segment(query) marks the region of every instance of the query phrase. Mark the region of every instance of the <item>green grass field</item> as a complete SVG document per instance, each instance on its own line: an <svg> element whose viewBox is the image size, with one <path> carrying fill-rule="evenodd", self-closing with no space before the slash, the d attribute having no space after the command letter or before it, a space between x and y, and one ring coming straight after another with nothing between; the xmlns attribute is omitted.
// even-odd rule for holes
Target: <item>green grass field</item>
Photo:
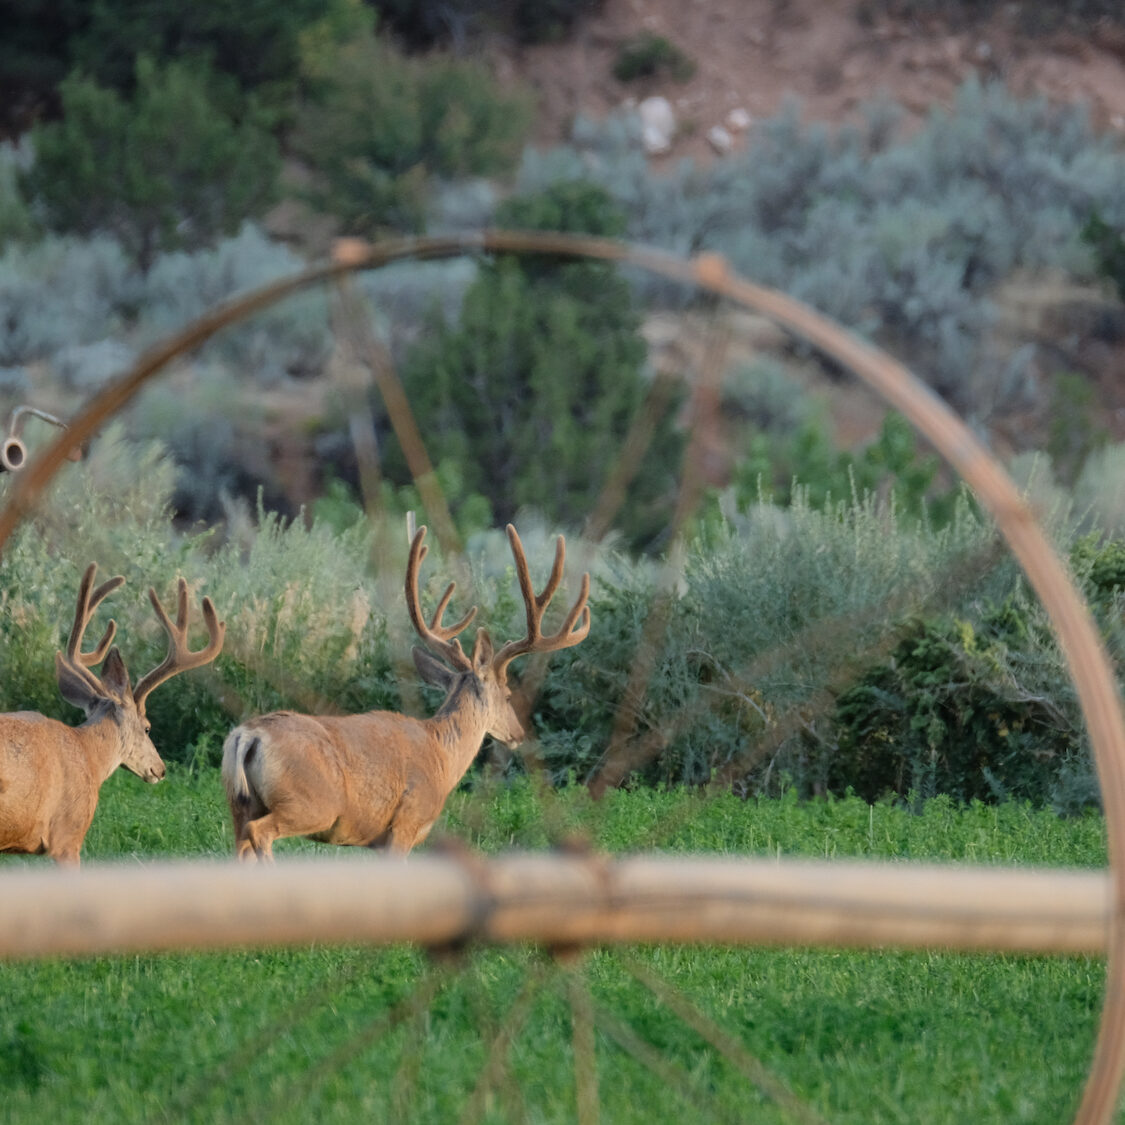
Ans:
<svg viewBox="0 0 1125 1125"><path fill-rule="evenodd" d="M575 968L528 948L479 951L450 961L408 947L316 949L62 960L4 965L0 1023L0 1119L8 1123L121 1122L572 1122L577 1120L569 986L582 980L594 1005L601 1122L800 1120L779 1108L636 977L655 973L749 1051L817 1114L832 1122L1063 1122L1074 1113L1091 1053L1105 975L1102 959L678 947L591 952ZM543 797L526 784L454 794L442 826L482 848L539 847L579 830L601 848L1096 866L1104 864L1104 824L1095 816L1066 821L1019 806L956 808L935 800L919 814L850 800L802 805L791 799L763 803L647 791L616 793L594 806L580 789ZM172 769L167 783L151 788L120 772L108 782L84 852L88 861L110 858L227 853L231 835L216 773ZM291 841L278 847L279 860L315 845ZM491 1056L498 1080L477 1090ZM0 864L46 863L13 857Z"/></svg>

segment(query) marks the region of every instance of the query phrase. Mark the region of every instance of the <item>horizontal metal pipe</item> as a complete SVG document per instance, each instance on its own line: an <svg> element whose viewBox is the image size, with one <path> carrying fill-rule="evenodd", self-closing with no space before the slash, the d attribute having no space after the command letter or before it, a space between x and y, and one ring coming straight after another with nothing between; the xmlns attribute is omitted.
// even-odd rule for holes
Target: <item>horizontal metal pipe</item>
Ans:
<svg viewBox="0 0 1125 1125"><path fill-rule="evenodd" d="M87 866L80 871L28 866L0 874L0 958L333 943L389 943L407 941L433 946L465 942L536 942L559 946L659 942L985 950L1032 953L1105 953L1113 891L1106 871L1026 869L666 856L618 858L552 853L513 853L491 858L428 853L403 860L368 855L328 860L291 860L260 868L219 861Z"/></svg>

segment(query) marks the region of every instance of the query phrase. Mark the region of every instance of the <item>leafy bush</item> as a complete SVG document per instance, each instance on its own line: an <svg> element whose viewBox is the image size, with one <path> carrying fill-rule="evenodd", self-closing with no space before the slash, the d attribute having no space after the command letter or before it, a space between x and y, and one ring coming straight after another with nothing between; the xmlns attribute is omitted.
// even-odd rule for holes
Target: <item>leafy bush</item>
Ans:
<svg viewBox="0 0 1125 1125"><path fill-rule="evenodd" d="M1082 237L1094 250L1098 271L1114 285L1120 298L1125 301L1125 237L1122 230L1114 227L1104 221L1096 210L1090 217L1082 229Z"/></svg>
<svg viewBox="0 0 1125 1125"><path fill-rule="evenodd" d="M629 82L644 78L663 76L682 82L691 78L695 71L695 64L681 49L664 37L646 31L626 41L619 49L613 68L613 75L618 81Z"/></svg>
<svg viewBox="0 0 1125 1125"><path fill-rule="evenodd" d="M30 148L26 144L18 147L6 142L0 144L0 253L9 242L28 240L35 233L36 227L19 185L18 173L30 163Z"/></svg>
<svg viewBox="0 0 1125 1125"><path fill-rule="evenodd" d="M111 232L146 271L160 250L204 245L220 234L234 233L245 218L262 210L272 198L280 165L277 147L252 101L240 105L208 68L173 62L162 68L145 57L137 60L135 93L130 101L76 72L60 85L64 119L36 126L32 135L37 159L24 178L24 186L52 229L85 234Z"/></svg>
<svg viewBox="0 0 1125 1125"><path fill-rule="evenodd" d="M142 285L135 268L116 241L103 235L85 240L51 237L30 245L10 245L0 256L0 365L15 365L50 359L64 347L96 343L119 331L141 298Z"/></svg>
<svg viewBox="0 0 1125 1125"><path fill-rule="evenodd" d="M1027 657L1050 647L1049 637L1030 638L1034 613L1014 597L1002 605L986 607L976 623L952 616L918 623L894 650L889 661L871 670L838 698L835 715L838 744L828 766L829 785L840 794L849 788L867 800L913 793L924 799L941 792L961 801L1023 799L1042 805L1054 798L1060 774L1082 753L1076 747L1080 723L1073 698L1060 698L1057 681L1046 694L1034 680L1038 669Z"/></svg>
<svg viewBox="0 0 1125 1125"><path fill-rule="evenodd" d="M1094 255L1080 233L1094 210L1111 226L1125 226L1125 199L1118 188L1125 174L1125 157L1111 137L1095 134L1083 109L1051 106L1041 99L1019 99L1001 87L969 82L959 90L951 112L934 112L922 129L900 136L885 102L869 107L864 125L835 132L802 121L796 104L753 126L747 149L702 169L685 160L659 177L651 177L634 120L613 118L601 125L577 121L572 146L544 154L528 150L519 176L520 191L532 192L561 178L583 176L604 187L628 218L628 237L687 256L708 249L723 253L735 268L759 282L787 291L846 324L887 344L961 411L979 418L1007 409L1028 391L1027 371L1036 345L1013 357L1013 367L985 381L974 374L998 365L984 362L987 333L994 320L989 294L1015 267L1061 269L1083 279L1094 275ZM661 300L686 300L690 292L645 280L642 291Z"/></svg>
<svg viewBox="0 0 1125 1125"><path fill-rule="evenodd" d="M977 558L988 546L992 535L964 504L948 527L940 531L901 516L869 496L817 511L799 492L787 511L759 503L741 514L724 505L727 520L692 545L681 567L662 584L656 575L629 571L603 576L591 598L597 629L569 658L561 653L544 692L543 716L550 761L556 770L576 768L581 779L602 765L621 707L629 717L630 736L614 746L610 757L627 763L635 751L638 776L646 781L704 782L718 770L754 789L778 784L782 771L807 793L824 783L820 749L808 756L809 731L828 733L831 691L842 691L894 638L902 620L933 599L950 596L945 584L964 576L969 593L982 579L971 579ZM652 673L637 695L627 695L632 670L643 665L645 645L652 645Z"/></svg>
<svg viewBox="0 0 1125 1125"><path fill-rule="evenodd" d="M605 0L502 0L501 4L493 0L373 0L373 5L389 28L415 45L428 46L449 42L456 49L463 49L468 41L482 33L490 32L514 35L525 42L534 43L560 39L568 33L579 19L601 7Z"/></svg>
<svg viewBox="0 0 1125 1125"><path fill-rule="evenodd" d="M237 294L299 271L305 262L285 247L268 239L256 225L246 223L234 238L222 240L212 249L158 255L146 275L141 275L117 241L104 235L86 239L52 236L30 245L12 245L0 257L0 366L51 360L61 375L77 374L77 382L89 385L98 381L81 373L95 370L97 362L85 363L83 348L91 344L116 349L118 365L126 349L159 340ZM304 376L321 372L331 345L326 298L321 290L294 296L221 333L202 352L211 363L226 363L263 383L275 383L287 376Z"/></svg>
<svg viewBox="0 0 1125 1125"><path fill-rule="evenodd" d="M187 6L172 0L120 0L93 6L71 32L66 45L69 62L103 84L128 93L135 79L131 60L145 55L159 64L174 62L208 63L217 71L234 78L244 91L258 91L276 106L284 102L297 84L302 47L310 40L342 41L370 25L370 15L358 0L299 0L279 6L266 0L247 0L233 7L219 0L202 0Z"/></svg>
<svg viewBox="0 0 1125 1125"><path fill-rule="evenodd" d="M408 356L401 375L413 408L438 460L449 458L460 466L467 492L487 496L499 521L507 521L522 507L538 508L563 526L576 527L589 515L620 456L620 445L647 392L642 370L645 354L638 316L626 284L609 264L590 262L556 262L544 255L522 260L506 255L485 266L466 294L457 326L436 323ZM672 432L670 414L665 411L625 502L620 525L634 543L648 542L663 528L683 441ZM600 191L583 183L555 184L540 196L514 198L500 210L498 221L515 227L614 232L621 220ZM388 475L406 484L405 461L388 440Z"/></svg>
<svg viewBox="0 0 1125 1125"><path fill-rule="evenodd" d="M258 225L246 222L235 237L221 240L211 249L160 255L146 276L139 311L145 338L167 335L237 295L301 271L306 263L286 246L268 238ZM223 331L203 350L207 359L228 364L242 375L252 375L264 384L276 383L286 376L306 376L321 373L332 345L326 298L322 289L293 296Z"/></svg>
<svg viewBox="0 0 1125 1125"><path fill-rule="evenodd" d="M483 66L471 61L442 58L406 59L385 42L367 34L340 47L328 60L309 64L310 96L299 110L291 139L295 151L312 167L317 179L306 195L314 205L336 217L348 232L370 234L387 227L411 230L421 227L425 209L425 191L430 177L448 179L505 172L513 166L530 122L530 104L524 95L503 93Z"/></svg>
<svg viewBox="0 0 1125 1125"><path fill-rule="evenodd" d="M938 460L934 453L921 454L914 428L900 414L890 413L885 416L878 436L857 453L838 449L820 415L812 415L790 429L756 434L749 439L747 455L736 463L732 486L738 507L743 511L764 496L781 505L789 503L797 491L804 502L820 508L850 496L876 493L889 499L897 512L914 518L924 515L937 526L943 526L952 519L961 489L938 481Z"/></svg>
<svg viewBox="0 0 1125 1125"><path fill-rule="evenodd" d="M143 443L157 441L176 468L175 487L168 501L176 519L193 525L222 523L228 505L238 498L258 494L276 511L286 511L287 505L269 459L269 451L261 437L263 408L250 390L225 369L196 368L175 379L149 386L129 409L126 419L131 439Z"/></svg>
<svg viewBox="0 0 1125 1125"><path fill-rule="evenodd" d="M1088 458L1107 441L1108 435L1103 425L1097 397L1088 380L1080 374L1066 372L1058 374L1054 381L1047 448L1055 471L1068 486L1074 483Z"/></svg>

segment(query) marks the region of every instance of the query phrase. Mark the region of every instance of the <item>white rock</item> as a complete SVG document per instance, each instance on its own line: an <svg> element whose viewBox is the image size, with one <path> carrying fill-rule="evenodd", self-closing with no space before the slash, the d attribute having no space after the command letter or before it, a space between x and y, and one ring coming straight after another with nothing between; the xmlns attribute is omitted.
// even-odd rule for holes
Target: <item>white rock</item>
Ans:
<svg viewBox="0 0 1125 1125"><path fill-rule="evenodd" d="M735 133L745 132L749 128L752 123L752 118L749 112L743 107L738 107L730 110L726 116L725 123L726 127L730 132Z"/></svg>
<svg viewBox="0 0 1125 1125"><path fill-rule="evenodd" d="M733 139L729 131L722 126L716 125L709 129L706 136L708 141L716 152L721 155L728 153L732 149Z"/></svg>
<svg viewBox="0 0 1125 1125"><path fill-rule="evenodd" d="M637 108L642 128L642 140L647 153L656 154L667 152L671 147L676 128L675 114L668 99L660 96L652 96L641 101Z"/></svg>
<svg viewBox="0 0 1125 1125"><path fill-rule="evenodd" d="M671 149L671 141L664 132L652 126L644 125L642 129L641 137L645 152L651 155L658 155L666 153Z"/></svg>

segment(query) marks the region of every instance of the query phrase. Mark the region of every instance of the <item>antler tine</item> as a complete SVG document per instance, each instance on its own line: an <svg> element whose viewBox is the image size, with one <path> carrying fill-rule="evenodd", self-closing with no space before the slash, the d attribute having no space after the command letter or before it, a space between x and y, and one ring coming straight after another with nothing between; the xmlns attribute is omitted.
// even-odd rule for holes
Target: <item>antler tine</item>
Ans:
<svg viewBox="0 0 1125 1125"><path fill-rule="evenodd" d="M85 630L98 606L108 594L126 582L123 576L117 576L108 580L92 591L93 584L97 569L96 563L91 563L86 569L80 582L74 621L69 636L64 659L79 673L84 680L99 691L104 691L100 680L90 669L104 659L116 633L116 622L110 619L101 639L92 652L82 653L81 646Z"/></svg>
<svg viewBox="0 0 1125 1125"><path fill-rule="evenodd" d="M502 672L514 657L528 653L557 651L577 644L587 636L590 626L590 612L587 604L590 580L588 572L583 575L578 597L568 613L562 625L554 634L544 637L541 631L543 615L561 582L565 560L565 538L561 535L557 537L555 559L550 576L542 592L535 596L523 547L515 528L510 523L506 529L516 565L517 577L525 605L527 625L527 636L521 640L507 642L496 654L492 663L498 672Z"/></svg>
<svg viewBox="0 0 1125 1125"><path fill-rule="evenodd" d="M147 695L156 687L179 673L199 667L214 660L222 649L225 637L225 622L220 622L210 597L203 597L202 610L209 637L208 643L201 650L191 651L188 644L188 627L189 613L187 581L182 577L178 580L177 603L177 618L174 626L153 587L149 588L149 599L170 640L168 653L162 662L138 681L132 694L138 707L142 707Z"/></svg>
<svg viewBox="0 0 1125 1125"><path fill-rule="evenodd" d="M450 581L428 625L425 620L421 608L418 587L418 576L421 563L429 549L422 543L428 529L423 525L416 532L412 541L409 554L405 582L405 595L409 616L417 634L428 647L460 670L471 670L472 664L456 638L476 616L477 606L471 607L464 617L454 625L442 626L441 620L448 606L456 584Z"/></svg>

